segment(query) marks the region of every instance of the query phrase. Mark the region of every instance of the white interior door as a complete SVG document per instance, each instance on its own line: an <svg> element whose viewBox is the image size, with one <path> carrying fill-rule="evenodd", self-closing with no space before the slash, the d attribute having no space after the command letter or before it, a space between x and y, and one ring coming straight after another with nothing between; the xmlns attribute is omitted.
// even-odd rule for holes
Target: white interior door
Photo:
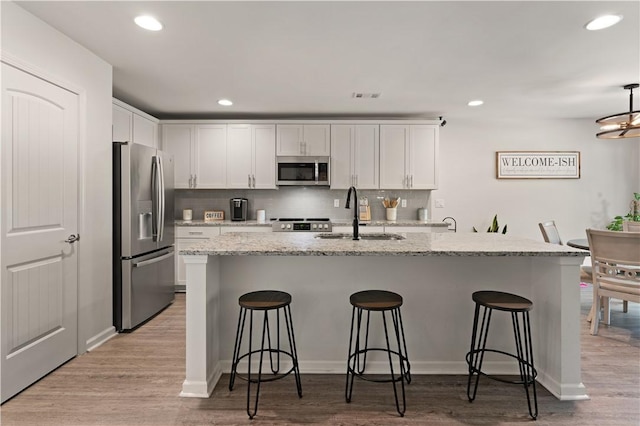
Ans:
<svg viewBox="0 0 640 426"><path fill-rule="evenodd" d="M78 96L56 85L3 63L2 67L1 210L1 281L0 285L1 321L1 367L0 399L6 400L77 354L77 257L78 243L65 242L71 234L77 234L78 126Z"/></svg>

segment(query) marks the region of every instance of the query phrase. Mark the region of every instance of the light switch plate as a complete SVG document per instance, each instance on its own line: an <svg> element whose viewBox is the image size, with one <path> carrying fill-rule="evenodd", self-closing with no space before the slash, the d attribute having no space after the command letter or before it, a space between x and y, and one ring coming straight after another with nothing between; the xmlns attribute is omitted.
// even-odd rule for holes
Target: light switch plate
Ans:
<svg viewBox="0 0 640 426"><path fill-rule="evenodd" d="M334 207L339 207L339 204L340 200L338 199L334 199Z"/></svg>
<svg viewBox="0 0 640 426"><path fill-rule="evenodd" d="M444 199L435 199L435 207L438 208L443 208L445 207L445 203Z"/></svg>

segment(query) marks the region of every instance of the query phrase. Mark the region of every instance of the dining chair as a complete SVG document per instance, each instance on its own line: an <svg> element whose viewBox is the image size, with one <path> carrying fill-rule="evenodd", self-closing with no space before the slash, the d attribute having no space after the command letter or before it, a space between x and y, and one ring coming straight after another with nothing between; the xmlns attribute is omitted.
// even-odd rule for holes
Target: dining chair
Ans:
<svg viewBox="0 0 640 426"><path fill-rule="evenodd" d="M610 317L608 307L610 297L623 300L640 303L640 232L622 232L588 229L587 234L590 248L593 271L593 302L592 311L594 315L591 322L591 335L597 335L600 321L609 325ZM604 308L603 317L599 318L601 303Z"/></svg>
<svg viewBox="0 0 640 426"><path fill-rule="evenodd" d="M549 221L542 222L538 224L540 229L543 236L544 241L548 243L563 245L562 241L559 234L555 221L551 220Z"/></svg>

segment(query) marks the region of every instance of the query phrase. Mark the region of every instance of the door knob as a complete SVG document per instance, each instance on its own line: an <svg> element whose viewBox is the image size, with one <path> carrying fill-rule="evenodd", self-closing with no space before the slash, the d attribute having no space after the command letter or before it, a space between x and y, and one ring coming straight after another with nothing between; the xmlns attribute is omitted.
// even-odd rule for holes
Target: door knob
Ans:
<svg viewBox="0 0 640 426"><path fill-rule="evenodd" d="M80 236L75 234L71 234L64 242L72 244L80 239Z"/></svg>

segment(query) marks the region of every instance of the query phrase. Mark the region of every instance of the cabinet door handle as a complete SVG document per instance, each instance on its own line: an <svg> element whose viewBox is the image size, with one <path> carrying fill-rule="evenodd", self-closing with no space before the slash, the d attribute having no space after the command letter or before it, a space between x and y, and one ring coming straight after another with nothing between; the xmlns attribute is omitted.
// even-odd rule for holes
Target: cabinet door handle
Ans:
<svg viewBox="0 0 640 426"><path fill-rule="evenodd" d="M189 180L188 187L191 188L192 188L192 185L193 175L190 175Z"/></svg>
<svg viewBox="0 0 640 426"><path fill-rule="evenodd" d="M411 175L410 180L410 188L413 188L413 175Z"/></svg>
<svg viewBox="0 0 640 426"><path fill-rule="evenodd" d="M252 184L253 188L256 188L256 182L255 175L252 175L252 179L253 183Z"/></svg>
<svg viewBox="0 0 640 426"><path fill-rule="evenodd" d="M252 175L248 174L248 186L250 189L251 185L251 176Z"/></svg>
<svg viewBox="0 0 640 426"><path fill-rule="evenodd" d="M203 235L203 232L201 231L188 231L189 235Z"/></svg>

